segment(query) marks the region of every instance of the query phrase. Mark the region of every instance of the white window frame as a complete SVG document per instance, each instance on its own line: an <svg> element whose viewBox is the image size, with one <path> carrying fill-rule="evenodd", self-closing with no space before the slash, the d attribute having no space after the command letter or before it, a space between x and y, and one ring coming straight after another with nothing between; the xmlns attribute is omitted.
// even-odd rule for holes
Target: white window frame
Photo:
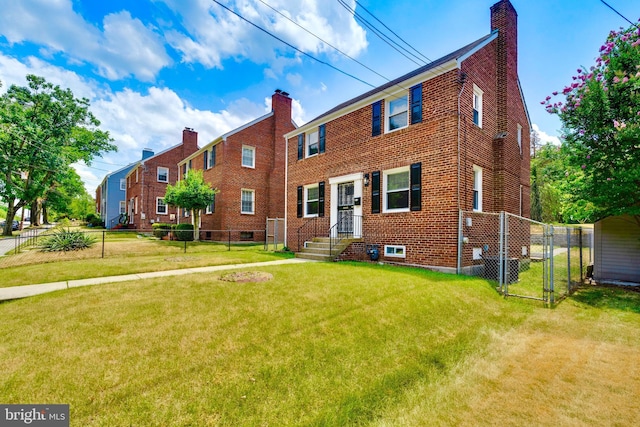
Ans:
<svg viewBox="0 0 640 427"><path fill-rule="evenodd" d="M314 130L316 131L311 132L306 135L305 142L305 157L307 158L319 155L319 130ZM315 146L315 153L311 153L312 146Z"/></svg>
<svg viewBox="0 0 640 427"><path fill-rule="evenodd" d="M242 147L241 158L241 163L243 167L251 168L255 168L256 152L256 148L252 146L243 145ZM245 150L250 151L251 153L251 164L245 164Z"/></svg>
<svg viewBox="0 0 640 427"><path fill-rule="evenodd" d="M319 186L316 182L316 184L312 184L310 185L304 186L303 194L304 210L304 217L307 218L318 217L318 213L312 214L308 213L308 204L306 204L310 201L316 201L318 204L318 209L319 207ZM314 188L318 190L318 199L309 199L308 196L308 191Z"/></svg>
<svg viewBox="0 0 640 427"><path fill-rule="evenodd" d="M478 194L477 199L477 206L474 206L474 201L475 197L472 197L472 207L474 212L482 212L483 201L483 197L482 190L483 189L482 180L483 171L481 167L474 165L473 168L473 195Z"/></svg>
<svg viewBox="0 0 640 427"><path fill-rule="evenodd" d="M119 214L123 214L127 212L127 205L126 200L124 201L120 201L119 204Z"/></svg>
<svg viewBox="0 0 640 427"><path fill-rule="evenodd" d="M384 113L385 127L385 133L393 132L398 130L403 129L409 126L409 93L410 92L406 91L401 94L397 96L389 98L385 100L385 109ZM405 124L394 129L391 129L390 124L391 117L395 117L401 114L405 114L406 119ZM391 116L391 104L404 98L405 100L405 107L404 111L397 112Z"/></svg>
<svg viewBox="0 0 640 427"><path fill-rule="evenodd" d="M121 180L120 178L120 190L125 191L126 191L127 186L127 182L126 178L122 178Z"/></svg>
<svg viewBox="0 0 640 427"><path fill-rule="evenodd" d="M135 182L137 183L139 180L139 168L136 168L135 175Z"/></svg>
<svg viewBox="0 0 640 427"><path fill-rule="evenodd" d="M480 128L484 127L483 126L483 91L479 87L474 84L473 86L472 107L472 111L478 111L478 117L477 124L472 115L472 122Z"/></svg>
<svg viewBox="0 0 640 427"><path fill-rule="evenodd" d="M157 181L163 183L168 183L169 181L169 168L165 167L158 166L157 169ZM166 180L162 180L161 177L161 172L165 172Z"/></svg>
<svg viewBox="0 0 640 427"><path fill-rule="evenodd" d="M139 197L135 196L134 201L135 210L134 211L135 215L139 214L138 213L138 198Z"/></svg>
<svg viewBox="0 0 640 427"><path fill-rule="evenodd" d="M212 209L213 204L214 206L215 200L215 193L214 195L211 202L206 206L205 210L205 214L212 214L214 209Z"/></svg>
<svg viewBox="0 0 640 427"><path fill-rule="evenodd" d="M409 165L404 167L401 167L383 171L383 184L382 195L383 199L382 201L383 207L382 211L385 213L390 213L409 212L411 203L410 198L410 169ZM389 175L399 174L397 173L406 173L408 178L407 186L406 189L394 190L394 192L404 191L408 191L408 203L406 208L395 208L391 209L387 207L388 179Z"/></svg>
<svg viewBox="0 0 640 427"><path fill-rule="evenodd" d="M164 198L162 197L156 197L156 214L159 215L167 215L168 213L168 207L166 203L164 202ZM163 212L160 211L160 202L161 200L165 211Z"/></svg>
<svg viewBox="0 0 640 427"><path fill-rule="evenodd" d="M521 156L522 154L522 131L523 129L521 125L519 124L517 124L517 140L519 148L520 154Z"/></svg>
<svg viewBox="0 0 640 427"><path fill-rule="evenodd" d="M241 214L243 214L251 215L255 214L255 190L251 189L243 189L245 188L241 189L241 210L240 208ZM251 194L251 211L245 211L243 205L243 198L246 192Z"/></svg>
<svg viewBox="0 0 640 427"><path fill-rule="evenodd" d="M384 248L384 256L387 257L402 258L406 258L406 246L402 245L385 245Z"/></svg>

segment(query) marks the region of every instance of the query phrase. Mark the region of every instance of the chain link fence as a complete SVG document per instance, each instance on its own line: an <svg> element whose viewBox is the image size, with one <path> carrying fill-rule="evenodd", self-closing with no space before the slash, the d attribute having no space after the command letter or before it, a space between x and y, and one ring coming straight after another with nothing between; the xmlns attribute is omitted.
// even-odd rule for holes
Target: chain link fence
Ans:
<svg viewBox="0 0 640 427"><path fill-rule="evenodd" d="M179 256L186 253L234 251L241 251L261 249L274 251L283 248L284 234L284 224L272 223L282 227L273 233L267 228L259 230L210 230L204 229L199 230L199 242L194 239L194 230L165 230L145 231L126 229L112 230L98 229L94 230L62 227L34 230L26 230L17 236L0 240L0 269L24 265L94 258L124 257L129 258L154 255L163 256ZM60 245L69 244L63 239L72 239L89 246L81 250L70 250L48 251L44 246L51 246L51 239L61 240Z"/></svg>
<svg viewBox="0 0 640 427"><path fill-rule="evenodd" d="M459 231L459 246L458 273L481 277L495 282L496 288L502 295L534 299L553 304L569 294L585 280L588 265L593 262L593 229L579 226L554 226L507 213L460 212Z"/></svg>

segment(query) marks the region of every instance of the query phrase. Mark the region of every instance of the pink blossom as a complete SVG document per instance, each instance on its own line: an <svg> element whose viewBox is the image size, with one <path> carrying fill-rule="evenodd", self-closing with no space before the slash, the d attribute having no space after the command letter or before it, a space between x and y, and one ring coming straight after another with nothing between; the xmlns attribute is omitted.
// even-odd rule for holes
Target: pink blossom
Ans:
<svg viewBox="0 0 640 427"><path fill-rule="evenodd" d="M580 135L584 135L585 133L585 132L582 128L579 132Z"/></svg>
<svg viewBox="0 0 640 427"><path fill-rule="evenodd" d="M630 45L633 46L635 47L640 45L640 38L638 39ZM640 30L639 31L640 33Z"/></svg>
<svg viewBox="0 0 640 427"><path fill-rule="evenodd" d="M555 91L553 93L554 96L557 96L559 94L557 93L559 92ZM638 73L639 75L640 73L640 72Z"/></svg>
<svg viewBox="0 0 640 427"><path fill-rule="evenodd" d="M622 83L627 83L629 81L628 77L625 76L622 80Z"/></svg>
<svg viewBox="0 0 640 427"><path fill-rule="evenodd" d="M611 180L610 176L608 179L607 177L607 181L611 181Z"/></svg>
<svg viewBox="0 0 640 427"><path fill-rule="evenodd" d="M540 104L543 105L547 102L545 101L540 101Z"/></svg>
<svg viewBox="0 0 640 427"><path fill-rule="evenodd" d="M616 75L613 79L614 84L615 83L619 83L620 81L620 80Z"/></svg>
<svg viewBox="0 0 640 427"><path fill-rule="evenodd" d="M589 155L587 155L586 158L589 159L592 157Z"/></svg>
<svg viewBox="0 0 640 427"><path fill-rule="evenodd" d="M582 73L582 69L577 69L577 73L579 74Z"/></svg>
<svg viewBox="0 0 640 427"><path fill-rule="evenodd" d="M547 101L548 101L552 98L549 96L548 96L544 99Z"/></svg>
<svg viewBox="0 0 640 427"><path fill-rule="evenodd" d="M582 169L586 169L586 164L582 164L581 167Z"/></svg>

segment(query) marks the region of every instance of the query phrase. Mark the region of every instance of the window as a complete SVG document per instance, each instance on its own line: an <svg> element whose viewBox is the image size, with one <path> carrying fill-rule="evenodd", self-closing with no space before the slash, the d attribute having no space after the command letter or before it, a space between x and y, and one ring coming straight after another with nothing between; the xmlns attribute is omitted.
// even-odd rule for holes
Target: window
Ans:
<svg viewBox="0 0 640 427"><path fill-rule="evenodd" d="M387 131L391 131L403 128L408 126L408 95L403 96L387 101L386 108L386 123Z"/></svg>
<svg viewBox="0 0 640 427"><path fill-rule="evenodd" d="M126 190L126 179L120 179L120 190Z"/></svg>
<svg viewBox="0 0 640 427"><path fill-rule="evenodd" d="M215 212L215 193L212 198L211 203L208 205L207 206L205 212L207 214L211 214Z"/></svg>
<svg viewBox="0 0 640 427"><path fill-rule="evenodd" d="M167 206L165 203L164 198L162 198L158 197L157 199L156 197L156 214L161 214L166 215L167 213Z"/></svg>
<svg viewBox="0 0 640 427"><path fill-rule="evenodd" d="M253 240L254 238L254 232L250 231L241 231L240 234L240 240Z"/></svg>
<svg viewBox="0 0 640 427"><path fill-rule="evenodd" d="M254 210L255 190L247 190L243 189L241 193L241 213L246 214L254 214Z"/></svg>
<svg viewBox="0 0 640 427"><path fill-rule="evenodd" d="M122 214L126 213L126 201L120 201L119 204L119 213Z"/></svg>
<svg viewBox="0 0 640 427"><path fill-rule="evenodd" d="M212 149L209 152L209 158L208 167L211 168L215 166L216 164L216 155L217 145L214 146L210 148Z"/></svg>
<svg viewBox="0 0 640 427"><path fill-rule="evenodd" d="M138 212L138 198L136 195L134 202L135 209L135 213L137 216Z"/></svg>
<svg viewBox="0 0 640 427"><path fill-rule="evenodd" d="M475 211L482 212L482 168L474 165L473 168L473 210Z"/></svg>
<svg viewBox="0 0 640 427"><path fill-rule="evenodd" d="M420 84L411 88L410 92L411 98L410 102L411 104L411 124L414 124L422 122L422 85Z"/></svg>
<svg viewBox="0 0 640 427"><path fill-rule="evenodd" d="M522 156L522 127L519 123L517 126L517 140L519 148L520 153Z"/></svg>
<svg viewBox="0 0 640 427"><path fill-rule="evenodd" d="M319 150L318 147L318 141L319 143L318 135L318 131L314 131L316 132L313 132L308 135L307 142L306 157L317 155Z"/></svg>
<svg viewBox="0 0 640 427"><path fill-rule="evenodd" d="M182 208L182 215L184 218L188 218L189 216L189 210L184 208Z"/></svg>
<svg viewBox="0 0 640 427"><path fill-rule="evenodd" d="M209 154L208 150L205 150L203 154L203 170L207 170L209 167Z"/></svg>
<svg viewBox="0 0 640 427"><path fill-rule="evenodd" d="M186 163L182 165L182 174L183 178L186 178L187 174L187 165Z"/></svg>
<svg viewBox="0 0 640 427"><path fill-rule="evenodd" d="M158 182L161 182L168 183L169 179L168 180L169 169L165 167L158 167L157 170L157 178Z"/></svg>
<svg viewBox="0 0 640 427"><path fill-rule="evenodd" d="M473 89L473 123L481 128L482 126L482 103L483 91L481 90L474 84Z"/></svg>
<svg viewBox="0 0 640 427"><path fill-rule="evenodd" d="M305 217L317 216L319 209L319 188L317 184L316 185L305 187Z"/></svg>
<svg viewBox="0 0 640 427"><path fill-rule="evenodd" d="M371 201L371 213L390 212L396 212L419 211L422 209L422 195L421 184L422 180L421 163L419 162L410 165L409 167L403 167L385 171L381 175L381 171L374 171L371 175L371 184L372 188Z"/></svg>
<svg viewBox="0 0 640 427"><path fill-rule="evenodd" d="M408 211L409 209L410 176L408 167L399 168L384 172L384 211Z"/></svg>
<svg viewBox="0 0 640 427"><path fill-rule="evenodd" d="M136 168L135 175L135 181L138 182L138 168Z"/></svg>
<svg viewBox="0 0 640 427"><path fill-rule="evenodd" d="M372 136L377 136L381 134L381 101L372 104Z"/></svg>
<svg viewBox="0 0 640 427"><path fill-rule="evenodd" d="M242 146L242 166L251 168L255 168L255 147L246 146Z"/></svg>
<svg viewBox="0 0 640 427"><path fill-rule="evenodd" d="M385 245L384 248L384 256L387 257L406 258L406 248L405 246L395 245Z"/></svg>

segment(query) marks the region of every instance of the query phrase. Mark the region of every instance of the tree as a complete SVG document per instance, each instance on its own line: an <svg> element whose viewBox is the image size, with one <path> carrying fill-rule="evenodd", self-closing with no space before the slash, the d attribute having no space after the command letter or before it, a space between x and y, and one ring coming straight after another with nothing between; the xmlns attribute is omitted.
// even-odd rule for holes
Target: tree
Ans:
<svg viewBox="0 0 640 427"><path fill-rule="evenodd" d="M533 130L531 130L530 137L530 157L535 159L537 151L541 148L542 145L540 137L537 131Z"/></svg>
<svg viewBox="0 0 640 427"><path fill-rule="evenodd" d="M100 123L89 110L89 101L85 98L77 99L69 89L64 89L47 82L43 78L32 75L27 75L28 87L11 86L0 98L0 197L7 202L7 216L12 216L22 207L31 203L44 195L49 188L66 172L69 165L81 160L90 165L92 158L103 152L116 150L108 133L98 129ZM11 235L10 225L4 228L4 235Z"/></svg>
<svg viewBox="0 0 640 427"><path fill-rule="evenodd" d="M540 193L539 184L537 176L537 169L535 166L531 168L531 191L530 196L531 200L530 207L530 213L531 219L537 221L542 222L542 205Z"/></svg>
<svg viewBox="0 0 640 427"><path fill-rule="evenodd" d="M64 175L60 174L59 178L46 192L42 199L42 204L46 211L55 218L65 217L72 218L85 218L87 214L95 212L95 205L90 195L88 194L80 177L74 169L69 167Z"/></svg>
<svg viewBox="0 0 640 427"><path fill-rule="evenodd" d="M193 219L194 229L194 240L199 240L199 223L201 211L211 204L217 190L212 188L204 180L202 171L196 170L190 170L187 174L186 178L177 182L175 186L169 185L167 187L164 199L166 204L189 210Z"/></svg>
<svg viewBox="0 0 640 427"><path fill-rule="evenodd" d="M640 141L640 28L634 26L626 30L612 31L600 49L600 55L596 60L596 64L588 69L579 68L571 83L560 93L554 91L553 96L564 96L566 100L553 102L551 95L542 102L550 113L559 115L563 126L563 147L567 154L567 162L570 166L565 180L572 190L566 193L572 206L590 214L595 219L610 215L628 214L635 215L640 225Z"/></svg>

